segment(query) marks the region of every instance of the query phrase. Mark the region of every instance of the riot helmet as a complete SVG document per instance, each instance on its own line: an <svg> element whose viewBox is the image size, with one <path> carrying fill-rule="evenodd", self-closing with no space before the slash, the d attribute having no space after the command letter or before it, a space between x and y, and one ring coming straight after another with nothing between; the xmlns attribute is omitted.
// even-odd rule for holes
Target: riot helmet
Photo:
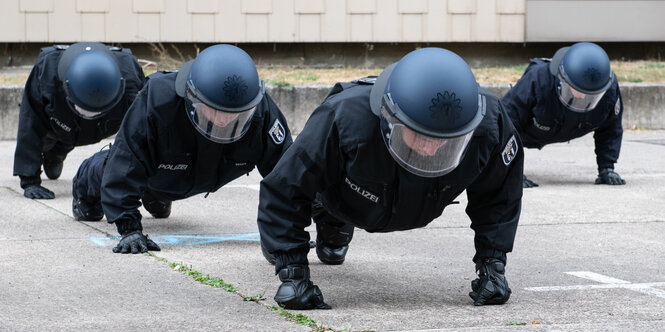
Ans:
<svg viewBox="0 0 665 332"><path fill-rule="evenodd" d="M569 109L576 112L585 112L593 110L613 82L614 74L611 70L609 58L603 49L594 43L583 42L559 49L555 54L550 65L550 72L558 78L557 94L561 103Z"/></svg>
<svg viewBox="0 0 665 332"><path fill-rule="evenodd" d="M265 86L263 81L259 79L256 67L250 56L240 48L230 45L214 45L204 50L192 61L185 64L178 73L176 80L176 91L180 96L185 98L187 115L197 131L212 141L219 143L230 143L239 140L247 131L251 124L251 119L257 106L261 101L265 93Z"/></svg>
<svg viewBox="0 0 665 332"><path fill-rule="evenodd" d="M92 119L100 117L119 103L124 94L125 82L115 58L110 52L107 46L99 43L79 43L68 47L63 54L58 65L58 73L63 83L67 101L71 109L79 116L86 119Z"/></svg>
<svg viewBox="0 0 665 332"><path fill-rule="evenodd" d="M461 160L475 129L483 119L485 110L474 75L467 64L455 53L439 48L424 48L409 53L398 62L386 68L379 76L370 96L370 105L374 114L380 117L382 137L391 155L400 165L413 174L425 177L436 177L444 175L455 169Z"/></svg>

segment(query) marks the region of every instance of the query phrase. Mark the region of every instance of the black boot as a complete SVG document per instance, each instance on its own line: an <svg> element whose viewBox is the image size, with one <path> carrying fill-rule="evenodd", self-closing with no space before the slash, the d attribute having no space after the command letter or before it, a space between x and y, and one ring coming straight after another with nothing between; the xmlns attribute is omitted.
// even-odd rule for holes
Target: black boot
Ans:
<svg viewBox="0 0 665 332"><path fill-rule="evenodd" d="M80 221L97 221L101 220L104 216L101 201L98 201L94 203L90 203L83 199L79 197L76 189L77 187L77 177L75 176L73 180L73 188L72 192L73 196L72 207L72 212L75 220Z"/></svg>
<svg viewBox="0 0 665 332"><path fill-rule="evenodd" d="M316 248L317 255L322 263L332 265L338 265L343 263L349 248L348 244L352 241L354 229L353 225L336 220L324 211L319 216L315 217L317 233Z"/></svg>
<svg viewBox="0 0 665 332"><path fill-rule="evenodd" d="M145 208L153 217L159 219L166 218L170 217L172 201L167 201L159 200L149 192L147 190L142 197L142 201Z"/></svg>

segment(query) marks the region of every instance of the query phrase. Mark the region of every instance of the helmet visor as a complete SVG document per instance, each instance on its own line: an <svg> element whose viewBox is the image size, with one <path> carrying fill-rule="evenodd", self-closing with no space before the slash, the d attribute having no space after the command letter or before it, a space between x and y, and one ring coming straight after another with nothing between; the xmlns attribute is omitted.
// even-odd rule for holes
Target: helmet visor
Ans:
<svg viewBox="0 0 665 332"><path fill-rule="evenodd" d="M194 125L197 130L207 138L218 143L229 143L237 141L246 133L250 126L250 121L257 106L255 106L240 112L228 112L213 108L205 104L188 91L186 105L188 117Z"/></svg>
<svg viewBox="0 0 665 332"><path fill-rule="evenodd" d="M80 117L88 120L95 119L101 117L105 113L107 112L95 111L91 111L84 108L74 103L68 98L67 97L67 101L71 109Z"/></svg>
<svg viewBox="0 0 665 332"><path fill-rule="evenodd" d="M559 85L557 89L557 93L561 103L569 109L576 112L587 112L593 110L605 93L606 90L593 94L584 93L575 89L569 84L559 75Z"/></svg>
<svg viewBox="0 0 665 332"><path fill-rule="evenodd" d="M457 167L470 140L473 134L473 130L467 133L457 137L447 138L437 138L419 133L409 128L387 111L384 105L380 111L383 118L387 123L387 126L382 126L383 136L392 157L403 167L410 172L419 176L426 177L436 177L444 175L452 171Z"/></svg>

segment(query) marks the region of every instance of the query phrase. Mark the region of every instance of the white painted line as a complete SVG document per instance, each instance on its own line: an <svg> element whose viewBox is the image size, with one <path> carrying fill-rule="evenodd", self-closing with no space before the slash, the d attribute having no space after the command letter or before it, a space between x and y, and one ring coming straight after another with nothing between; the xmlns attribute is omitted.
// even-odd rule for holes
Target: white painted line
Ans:
<svg viewBox="0 0 665 332"><path fill-rule="evenodd" d="M246 188L251 189L257 191L259 191L260 185L258 184L253 184L249 185L228 185L221 187L224 188Z"/></svg>
<svg viewBox="0 0 665 332"><path fill-rule="evenodd" d="M665 290L653 287L665 287L665 282L637 283L631 283L627 281L587 271L577 271L573 272L563 272L567 274L601 283L602 284L583 285L561 286L531 287L525 288L525 290L538 292L555 291L577 290L596 289L626 289L648 295L654 296L665 299Z"/></svg>
<svg viewBox="0 0 665 332"><path fill-rule="evenodd" d="M648 295L650 295L658 297L663 298L665 299L665 290L655 288L645 287L633 289L632 287L629 289Z"/></svg>
<svg viewBox="0 0 665 332"><path fill-rule="evenodd" d="M596 289L606 289L619 288L635 290L640 289L655 287L665 287L665 282L656 282L652 283L626 284L623 283L615 284L576 285L568 286L556 286L534 287L530 287L524 289L526 290L539 292L550 291L575 290Z"/></svg>
<svg viewBox="0 0 665 332"><path fill-rule="evenodd" d="M601 283L608 284L626 284L630 283L630 282L610 277L588 271L578 271L576 272L564 272L567 274L575 276L580 278L587 279Z"/></svg>

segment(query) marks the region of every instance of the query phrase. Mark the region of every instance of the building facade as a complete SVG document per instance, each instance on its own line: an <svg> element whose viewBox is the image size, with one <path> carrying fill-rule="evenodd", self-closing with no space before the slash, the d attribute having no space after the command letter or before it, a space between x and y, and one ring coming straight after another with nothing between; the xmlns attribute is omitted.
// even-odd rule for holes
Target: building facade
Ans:
<svg viewBox="0 0 665 332"><path fill-rule="evenodd" d="M599 41L665 41L665 0L632 1L628 0L605 1L597 0L576 1L568 0L2 0L0 4L0 20L5 28L0 29L0 42L58 42L98 41L111 43L134 42L226 42L230 43L371 42L523 42L590 40Z"/></svg>

